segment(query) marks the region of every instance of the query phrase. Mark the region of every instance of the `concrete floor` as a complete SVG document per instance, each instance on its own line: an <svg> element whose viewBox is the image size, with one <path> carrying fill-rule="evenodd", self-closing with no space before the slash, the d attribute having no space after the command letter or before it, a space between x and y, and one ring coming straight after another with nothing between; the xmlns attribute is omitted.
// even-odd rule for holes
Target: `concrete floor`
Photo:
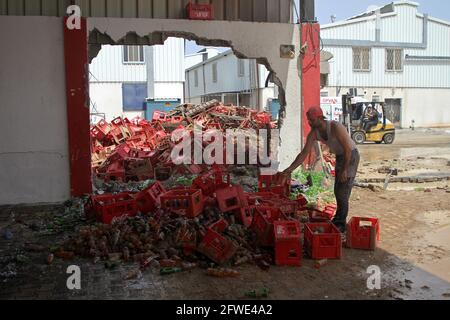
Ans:
<svg viewBox="0 0 450 320"><path fill-rule="evenodd" d="M137 267L132 264L123 264L112 270L106 269L102 263L95 263L90 260L76 258L72 261L57 259L50 266L45 263L48 252L25 252L30 261L17 262L17 254L22 254L26 241L50 246L62 242L68 234L45 236L29 227L50 220L54 213L64 211L63 207L34 209L20 208L1 208L0 213L0 227L2 232L7 228L13 232L13 240L7 240L2 237L0 241L0 298L5 299L235 299L243 299L246 291L265 287L270 290L269 299L450 299L450 248L448 241L450 234L450 200L447 182L441 182L438 190L436 184L421 184L426 190L402 190L402 183L391 190L373 192L368 189L355 188L351 200L351 215L364 216L374 216L380 218L382 231L380 247L374 252L344 249L342 260L330 261L319 269L315 269L312 260L305 258L301 267L272 267L266 272L253 265L247 265L236 268L242 273L239 277L230 279L212 278L205 275L202 269L161 277L156 270L147 269L139 279L124 280L128 273ZM396 142L392 145L361 145L362 162L391 161L395 158L409 157L414 158L419 154L431 163L436 154L435 148L439 148L439 156L450 153L450 136L445 130L419 131L402 131L398 133ZM66 272L68 265L78 265L81 269L81 290L68 290L66 286L68 276ZM374 265L381 269L381 290L371 290L367 289L367 268Z"/></svg>

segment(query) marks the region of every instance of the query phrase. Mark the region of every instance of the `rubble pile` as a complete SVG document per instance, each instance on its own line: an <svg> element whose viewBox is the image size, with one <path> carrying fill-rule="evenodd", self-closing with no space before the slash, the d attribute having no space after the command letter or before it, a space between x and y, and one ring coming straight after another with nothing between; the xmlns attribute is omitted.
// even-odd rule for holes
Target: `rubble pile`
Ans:
<svg viewBox="0 0 450 320"><path fill-rule="evenodd" d="M78 233L65 244L62 250L66 256L72 254L97 260L103 259L108 267L119 261L132 261L140 264L141 271L150 266L160 268L161 274L169 274L199 267L210 270L206 273L213 276L237 276L234 272L226 267L252 263L265 270L269 269L271 264L300 266L302 257L301 235L303 223L320 223L329 224L336 211L336 206L329 205L320 210L307 208L308 201L300 194L291 200L291 180L275 176L258 176L258 192L245 192L241 185L232 185L229 173L219 166L214 166L209 172L197 176L190 186L176 186L167 190L158 180L139 192L123 192L115 194L92 195L85 205L85 212L88 218L103 222L85 226L79 229ZM214 271L211 267L223 267ZM341 246L340 240L335 246Z"/></svg>
<svg viewBox="0 0 450 320"><path fill-rule="evenodd" d="M183 134L193 135L194 129L203 131L210 130L218 130L223 132L228 129L241 130L252 129L256 130L277 128L269 113L256 111L251 108L220 104L216 99L199 105L186 104L178 106L169 112L154 111L152 120L148 121L137 117L131 120L119 117L108 123L102 120L91 128L91 142L92 168L97 177L106 182L113 181L140 181L155 178L159 180L167 179L173 173L185 173L198 174L207 168L199 165L182 165L175 166L171 158L171 153L174 146L181 141L182 136L177 138L173 134L175 130L184 129ZM203 141L203 148L209 144Z"/></svg>

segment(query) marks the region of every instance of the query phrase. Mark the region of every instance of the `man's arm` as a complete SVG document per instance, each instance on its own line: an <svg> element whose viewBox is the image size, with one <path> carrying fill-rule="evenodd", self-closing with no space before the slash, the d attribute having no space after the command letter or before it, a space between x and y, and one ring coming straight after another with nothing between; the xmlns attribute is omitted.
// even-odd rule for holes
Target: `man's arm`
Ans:
<svg viewBox="0 0 450 320"><path fill-rule="evenodd" d="M290 174L298 167L302 164L310 152L313 145L314 141L316 141L315 134L316 136L316 130L315 132L314 130L309 133L305 146L301 152L296 158L292 164L286 169L283 172L283 174Z"/></svg>
<svg viewBox="0 0 450 320"><path fill-rule="evenodd" d="M334 125L335 135L337 139L341 144L344 150L344 165L340 177L336 177L340 180L338 181L344 182L348 180L348 171L350 164L351 159L352 147L350 140L350 138L344 126L337 124Z"/></svg>

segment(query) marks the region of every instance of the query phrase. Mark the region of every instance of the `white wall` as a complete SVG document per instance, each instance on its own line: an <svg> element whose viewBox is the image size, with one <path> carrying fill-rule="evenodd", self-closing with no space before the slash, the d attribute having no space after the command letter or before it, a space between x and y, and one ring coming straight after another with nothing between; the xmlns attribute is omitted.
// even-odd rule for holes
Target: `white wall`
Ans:
<svg viewBox="0 0 450 320"><path fill-rule="evenodd" d="M93 83L91 82L89 86L89 93L91 104L95 104L96 109L98 113L105 113L105 120L109 122L110 121L119 116L122 116L123 112L122 83Z"/></svg>
<svg viewBox="0 0 450 320"><path fill-rule="evenodd" d="M411 120L414 120L417 127L428 127L443 126L450 127L450 89L406 89L403 102L404 110L402 120L402 126L407 127L411 124Z"/></svg>
<svg viewBox="0 0 450 320"><path fill-rule="evenodd" d="M155 99L161 99L172 98L181 99L181 100L183 104L184 97L183 90L184 86L184 82L155 82Z"/></svg>
<svg viewBox="0 0 450 320"><path fill-rule="evenodd" d="M330 63L329 86L359 86L409 88L450 88L450 60L404 60L403 71L395 73L386 71L386 49L374 47L371 50L371 72L353 72L353 61L352 46L325 46L324 50L331 52L334 56ZM424 16L418 12L418 7L414 4L403 3L395 5L395 13L390 13L382 16L380 24L381 41L421 44L423 39L423 30ZM374 16L368 19L358 19L351 21L338 22L321 26L321 37L324 39L375 40L376 33ZM418 49L404 48L403 57L407 55L420 56L439 56L450 57L450 22L440 21L430 17L428 23L428 43L426 49Z"/></svg>
<svg viewBox="0 0 450 320"><path fill-rule="evenodd" d="M0 204L60 202L69 199L70 193L68 135L65 88L65 74L63 44L63 18L2 16L0 20L0 38L3 44L0 49L0 98L1 111L0 124Z"/></svg>
<svg viewBox="0 0 450 320"><path fill-rule="evenodd" d="M119 45L103 45L102 48L98 54L92 61L89 67L90 74L90 82L145 82L147 79L147 75L145 62L143 63L123 63L123 46Z"/></svg>

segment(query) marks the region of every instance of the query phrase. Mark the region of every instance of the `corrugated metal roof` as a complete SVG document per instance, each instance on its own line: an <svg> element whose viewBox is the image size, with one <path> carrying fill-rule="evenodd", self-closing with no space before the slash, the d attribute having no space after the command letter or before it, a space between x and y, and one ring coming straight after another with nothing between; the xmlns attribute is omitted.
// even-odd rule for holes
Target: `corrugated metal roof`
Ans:
<svg viewBox="0 0 450 320"><path fill-rule="evenodd" d="M108 17L141 18L182 19L185 17L185 7L191 0L77 0L72 1L81 8L83 17ZM266 22L291 23L292 5L290 0L198 0L194 2L201 4L212 4L214 9L214 14L215 20L245 21ZM63 16L66 14L66 9L70 4L71 0L0 0L0 15Z"/></svg>

